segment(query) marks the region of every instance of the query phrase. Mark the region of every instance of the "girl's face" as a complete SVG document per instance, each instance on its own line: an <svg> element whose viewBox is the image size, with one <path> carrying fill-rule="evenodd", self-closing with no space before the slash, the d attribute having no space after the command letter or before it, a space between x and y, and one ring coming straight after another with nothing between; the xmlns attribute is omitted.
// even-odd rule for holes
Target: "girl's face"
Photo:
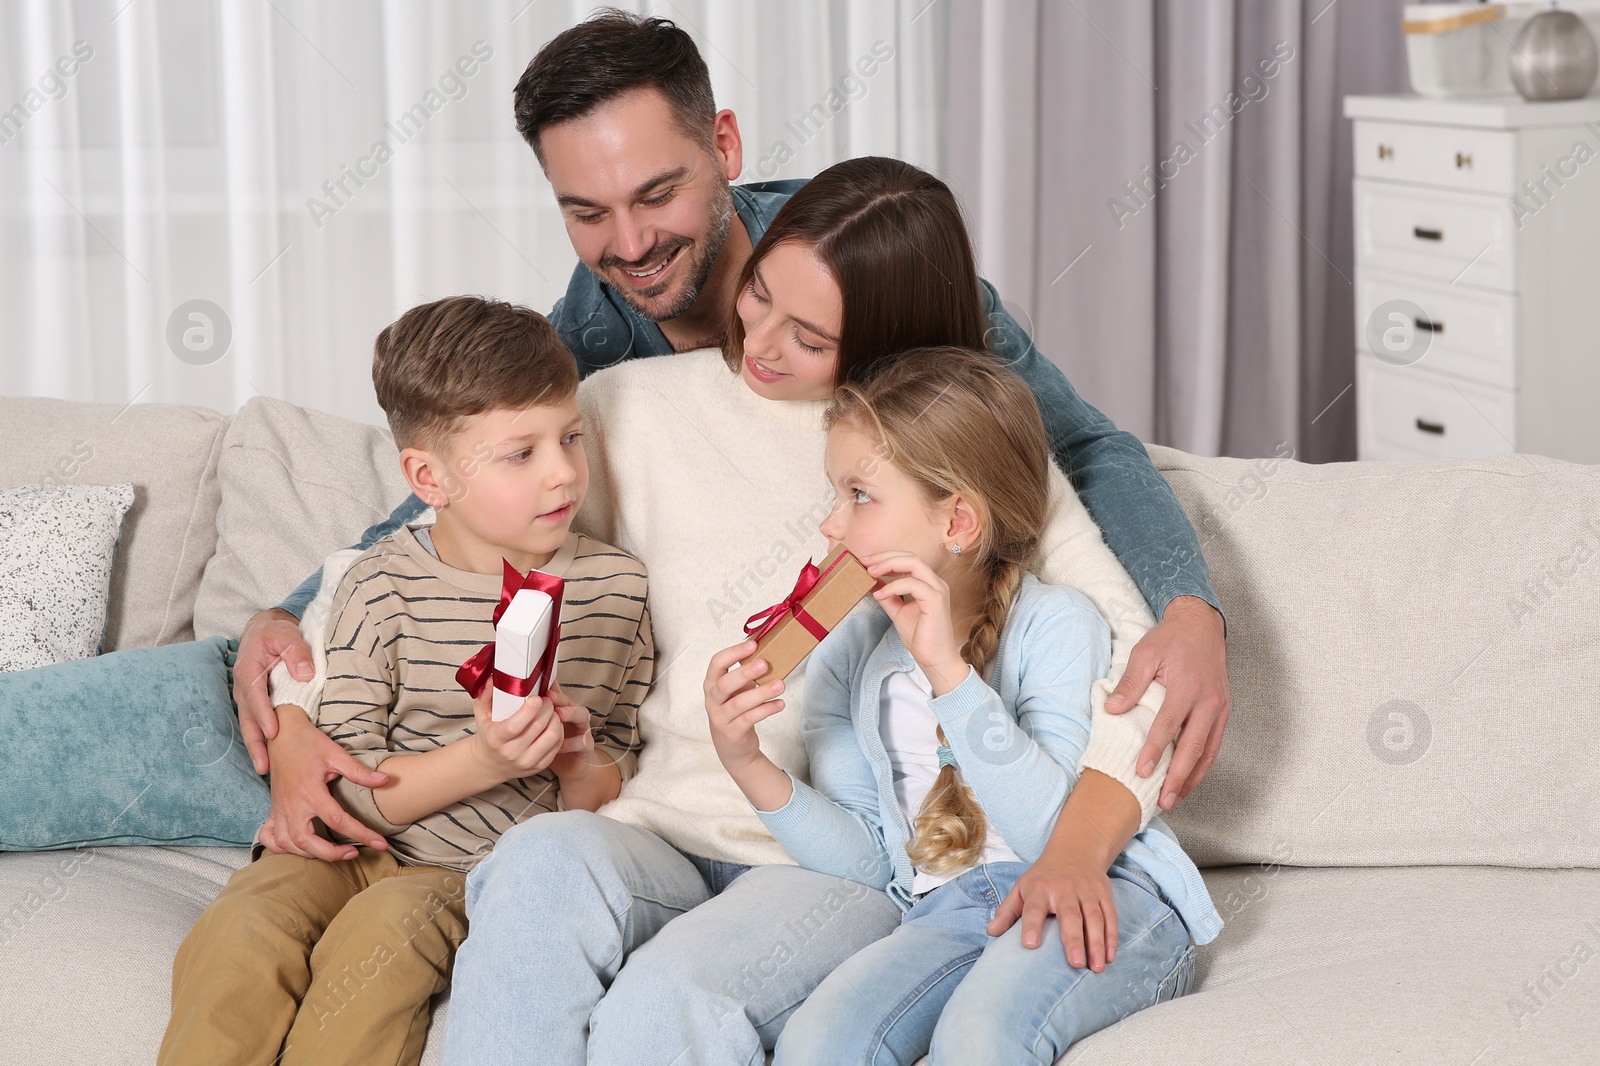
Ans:
<svg viewBox="0 0 1600 1066"><path fill-rule="evenodd" d="M738 296L736 307L745 331L741 377L750 389L769 400L812 400L828 398L833 392L842 320L842 295L837 284L811 246L786 241L770 251L756 266L751 284Z"/></svg>
<svg viewBox="0 0 1600 1066"><path fill-rule="evenodd" d="M829 429L826 448L826 472L836 494L835 507L819 527L832 545L841 543L859 559L883 551L910 551L947 580L957 559L949 544L960 542L964 551L972 548L977 532L970 507L957 496L930 506L915 483L883 456L883 446L854 427L842 422Z"/></svg>

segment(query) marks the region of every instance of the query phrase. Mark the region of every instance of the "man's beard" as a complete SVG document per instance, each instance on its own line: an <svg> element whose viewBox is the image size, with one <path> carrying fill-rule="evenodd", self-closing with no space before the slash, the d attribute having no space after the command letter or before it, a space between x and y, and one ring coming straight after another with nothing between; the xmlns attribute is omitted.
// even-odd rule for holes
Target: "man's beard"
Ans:
<svg viewBox="0 0 1600 1066"><path fill-rule="evenodd" d="M658 262L680 246L687 249L683 254L693 256L684 266L689 280L680 293L666 308L647 301L652 294L611 283L604 274L608 268L624 268L627 264L613 256L607 255L592 273L604 284L609 285L641 316L651 321L658 322L678 317L697 301L713 269L730 231L734 210L730 185L723 175L716 173L717 193L713 203L709 228L697 254L693 252L696 242L678 234L658 242L640 261L644 263Z"/></svg>

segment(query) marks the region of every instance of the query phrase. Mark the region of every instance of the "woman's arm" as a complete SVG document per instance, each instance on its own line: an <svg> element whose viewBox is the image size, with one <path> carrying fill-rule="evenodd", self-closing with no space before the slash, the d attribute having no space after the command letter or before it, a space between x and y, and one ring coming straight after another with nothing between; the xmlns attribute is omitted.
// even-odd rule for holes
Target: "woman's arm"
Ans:
<svg viewBox="0 0 1600 1066"><path fill-rule="evenodd" d="M339 576L328 575L325 564L301 583L278 607L259 612L250 619L241 635L234 674L234 700L239 713L242 738L258 773L266 773L272 768L266 741L276 736L279 726L267 682L269 672L279 663L287 664L285 676L304 682L314 681L313 646L319 638L305 639L294 629L311 602L326 585L329 593L338 586ZM395 508L389 517L368 528L354 549L355 555L427 510L413 494ZM296 703L296 699L285 697L275 703Z"/></svg>
<svg viewBox="0 0 1600 1066"><path fill-rule="evenodd" d="M1116 913L1106 872L1140 828L1140 807L1128 788L1095 770L1084 770L1068 797L1042 855L1018 880L986 928L990 936L1000 936L1021 917L1023 946L1036 949L1042 941L1043 924L1050 915L1057 916L1068 963L1100 973L1114 958L1118 937Z"/></svg>
<svg viewBox="0 0 1600 1066"><path fill-rule="evenodd" d="M315 823L317 819L340 836L378 850L386 848L388 841L347 812L331 794L328 783L341 777L370 788L380 786L389 780L388 775L365 767L312 723L301 709L288 703L278 708L279 729L267 744L273 771L271 775L271 810L259 833L260 843L272 851L328 861L356 859L358 849L352 844L330 841L318 835Z"/></svg>

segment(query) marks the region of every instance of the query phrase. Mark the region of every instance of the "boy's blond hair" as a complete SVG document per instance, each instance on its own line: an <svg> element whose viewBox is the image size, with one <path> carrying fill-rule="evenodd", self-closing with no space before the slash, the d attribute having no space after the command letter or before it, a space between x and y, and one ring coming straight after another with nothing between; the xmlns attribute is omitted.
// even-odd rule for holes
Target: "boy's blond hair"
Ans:
<svg viewBox="0 0 1600 1066"><path fill-rule="evenodd" d="M575 393L580 378L575 358L546 317L524 306L475 296L456 296L413 307L380 333L375 341L372 374L378 402L385 411L397 448L440 449L465 418L492 409L517 409L563 402Z"/></svg>

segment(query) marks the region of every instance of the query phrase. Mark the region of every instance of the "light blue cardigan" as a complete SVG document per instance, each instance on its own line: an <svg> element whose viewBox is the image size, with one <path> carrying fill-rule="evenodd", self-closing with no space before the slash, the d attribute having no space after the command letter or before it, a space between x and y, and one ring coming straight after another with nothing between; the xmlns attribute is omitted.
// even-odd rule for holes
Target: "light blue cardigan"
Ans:
<svg viewBox="0 0 1600 1066"><path fill-rule="evenodd" d="M989 686L973 669L957 688L930 701L958 762L995 830L1025 862L1037 861L1078 774L1078 763L1090 735L1090 685L1109 671L1110 629L1088 598L1075 589L1045 584L1026 574L999 641ZM799 865L887 891L903 911L910 908L913 868L904 848L911 833L895 797L890 764L879 729L880 689L887 676L915 664L882 608L872 607L849 616L813 652L806 670L802 726L813 786L795 780L792 798L777 811L756 813ZM1223 925L1198 871L1159 817L1133 838L1122 857L1152 877L1171 901L1197 944L1210 942Z"/></svg>

